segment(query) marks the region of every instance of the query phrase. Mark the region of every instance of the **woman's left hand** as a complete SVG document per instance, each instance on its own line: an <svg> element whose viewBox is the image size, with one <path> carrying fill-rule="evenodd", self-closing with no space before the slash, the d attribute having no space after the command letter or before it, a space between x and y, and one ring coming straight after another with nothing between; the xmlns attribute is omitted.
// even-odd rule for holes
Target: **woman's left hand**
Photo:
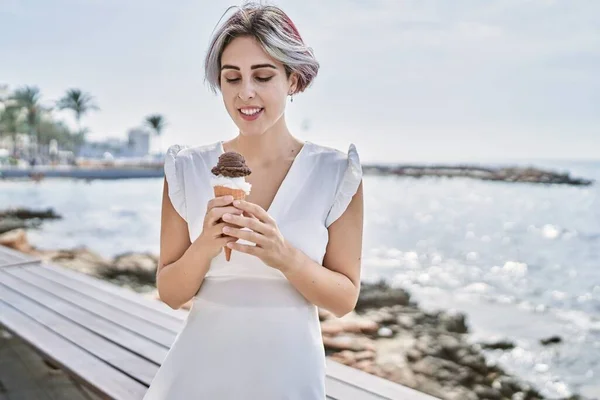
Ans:
<svg viewBox="0 0 600 400"><path fill-rule="evenodd" d="M251 231L230 227L223 227L223 233L227 235L248 241L255 244L255 246L237 243L228 243L228 247L239 252L250 254L259 258L267 265L283 272L289 265L292 252L292 247L285 239L279 230L275 221L263 208L256 204L241 200L233 202L233 206L243 211L245 215L238 215L226 214L221 218L228 223L244 228L249 228Z"/></svg>

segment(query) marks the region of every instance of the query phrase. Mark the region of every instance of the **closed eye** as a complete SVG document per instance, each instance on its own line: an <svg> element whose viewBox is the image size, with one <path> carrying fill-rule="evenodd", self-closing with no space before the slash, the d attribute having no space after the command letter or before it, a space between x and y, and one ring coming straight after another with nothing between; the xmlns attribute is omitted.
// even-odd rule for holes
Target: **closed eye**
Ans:
<svg viewBox="0 0 600 400"><path fill-rule="evenodd" d="M266 82L270 81L273 77L273 76L269 77L256 77L255 79L260 82ZM226 78L226 81L229 83L234 83L240 81L240 78Z"/></svg>

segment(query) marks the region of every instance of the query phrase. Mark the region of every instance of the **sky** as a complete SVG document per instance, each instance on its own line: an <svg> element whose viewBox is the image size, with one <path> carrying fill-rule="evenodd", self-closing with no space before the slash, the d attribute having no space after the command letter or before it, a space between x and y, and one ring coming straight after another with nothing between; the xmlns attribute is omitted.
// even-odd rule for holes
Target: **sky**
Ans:
<svg viewBox="0 0 600 400"><path fill-rule="evenodd" d="M286 118L292 134L301 139L347 151L350 142L355 144L363 162L451 162L524 159L600 159L600 1L594 0L281 0L268 2L279 6L290 16L322 66L312 86L287 105ZM82 120L91 131L89 138L126 137L127 130L139 126L147 114L162 113L169 123L160 142L152 143L155 149L173 144L201 145L231 138L238 134L224 107L220 96L212 93L204 82L203 63L211 33L227 7L242 2L186 0L173 2L153 0L0 0L0 83L14 88L24 85L38 85L47 104L61 97L68 88L79 88L92 94L101 109ZM70 114L59 112L56 117L73 124Z"/></svg>

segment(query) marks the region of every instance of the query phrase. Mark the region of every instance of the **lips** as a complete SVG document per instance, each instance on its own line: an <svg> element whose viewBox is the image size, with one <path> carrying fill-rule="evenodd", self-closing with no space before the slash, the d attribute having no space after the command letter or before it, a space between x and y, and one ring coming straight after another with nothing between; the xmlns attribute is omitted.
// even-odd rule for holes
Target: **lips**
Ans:
<svg viewBox="0 0 600 400"><path fill-rule="evenodd" d="M241 118L247 121L251 121L255 120L263 114L264 108L256 107L244 107L246 108L238 109L239 115L240 113Z"/></svg>

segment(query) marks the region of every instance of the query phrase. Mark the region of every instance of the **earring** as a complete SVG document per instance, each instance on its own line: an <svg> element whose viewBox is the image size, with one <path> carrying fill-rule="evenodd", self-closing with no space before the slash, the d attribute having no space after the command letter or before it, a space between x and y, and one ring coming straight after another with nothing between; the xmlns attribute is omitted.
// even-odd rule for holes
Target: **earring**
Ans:
<svg viewBox="0 0 600 400"><path fill-rule="evenodd" d="M290 102L293 103L293 95L290 95Z"/></svg>

